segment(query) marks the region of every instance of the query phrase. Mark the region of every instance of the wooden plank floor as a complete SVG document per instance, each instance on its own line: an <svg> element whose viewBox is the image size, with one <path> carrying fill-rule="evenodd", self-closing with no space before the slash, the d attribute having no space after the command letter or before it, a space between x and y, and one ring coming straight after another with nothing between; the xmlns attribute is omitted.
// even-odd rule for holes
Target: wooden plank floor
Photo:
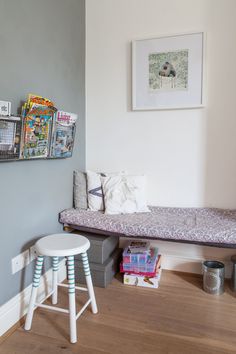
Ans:
<svg viewBox="0 0 236 354"><path fill-rule="evenodd" d="M194 354L204 353L213 354L236 353L236 299L234 294L227 288L225 293L219 297L206 294L201 288L201 278L186 274L163 271L159 290L124 286L119 278L115 279L107 289L95 288L100 314L94 315L87 310L77 322L78 338L78 343L73 345L68 342L69 336L68 317L63 314L59 314L45 310L38 309L35 313L31 332L25 332L22 328L18 329L0 345L0 354L53 354L60 353L96 354L105 353L150 354L154 353ZM65 288L60 288L59 306L67 306L67 293ZM80 292L77 296L77 301L80 305L87 294Z"/></svg>

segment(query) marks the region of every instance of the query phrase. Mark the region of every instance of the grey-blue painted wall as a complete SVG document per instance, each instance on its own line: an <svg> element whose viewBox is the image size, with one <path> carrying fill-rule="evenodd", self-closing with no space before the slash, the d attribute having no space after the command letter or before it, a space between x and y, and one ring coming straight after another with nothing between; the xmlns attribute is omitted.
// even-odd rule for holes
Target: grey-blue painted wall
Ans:
<svg viewBox="0 0 236 354"><path fill-rule="evenodd" d="M22 272L11 275L11 259L20 253L41 235L63 231L61 226L58 222L58 214L61 210L72 206L72 196L73 170L77 168L85 169L85 5L83 0L0 0L0 99L12 101L13 114L17 111L21 101L25 100L28 93L35 93L48 97L55 101L57 107L63 110L78 113L79 119L77 126L76 141L72 158L60 160L46 160L0 163L0 305L4 303L18 293L31 282L32 270L32 264Z"/></svg>

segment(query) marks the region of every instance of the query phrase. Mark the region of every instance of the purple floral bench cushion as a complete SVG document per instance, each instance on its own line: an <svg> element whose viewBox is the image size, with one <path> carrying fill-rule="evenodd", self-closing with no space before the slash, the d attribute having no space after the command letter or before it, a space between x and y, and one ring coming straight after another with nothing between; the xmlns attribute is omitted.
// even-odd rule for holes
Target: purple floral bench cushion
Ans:
<svg viewBox="0 0 236 354"><path fill-rule="evenodd" d="M68 209L61 212L59 220L64 224L77 226L83 228L94 229L109 233L114 233L130 237L130 236L155 239L166 239L176 241L185 241L205 243L211 243L236 245L236 210L228 210L209 208L179 208L157 207L150 207L152 213L140 213L121 215L106 215L102 212L96 212L79 209Z"/></svg>

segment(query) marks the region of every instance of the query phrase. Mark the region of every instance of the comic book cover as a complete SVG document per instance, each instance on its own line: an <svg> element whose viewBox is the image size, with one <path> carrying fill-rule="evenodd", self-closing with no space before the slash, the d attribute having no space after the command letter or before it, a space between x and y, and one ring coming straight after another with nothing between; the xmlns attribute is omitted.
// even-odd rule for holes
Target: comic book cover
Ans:
<svg viewBox="0 0 236 354"><path fill-rule="evenodd" d="M57 110L55 107L53 102L47 98L43 98L42 96L32 94L28 94L28 97L26 102L22 105L21 114L22 117L25 118L29 111L30 111L35 108L46 107L51 109L54 110L55 113Z"/></svg>
<svg viewBox="0 0 236 354"><path fill-rule="evenodd" d="M23 133L23 148L22 150L23 158L42 158L48 156L50 138L52 126L52 119L55 111L48 107L39 106L31 109L31 110L25 112L24 124Z"/></svg>
<svg viewBox="0 0 236 354"><path fill-rule="evenodd" d="M51 157L71 157L74 143L75 131L76 128L75 123L78 116L75 114L61 111L57 111L54 117L54 124L52 140L51 149L50 153Z"/></svg>
<svg viewBox="0 0 236 354"><path fill-rule="evenodd" d="M42 96L32 94L28 94L28 96L27 103L29 107L30 107L32 103L36 104L37 105L43 106L54 107L54 104L50 99L42 97Z"/></svg>

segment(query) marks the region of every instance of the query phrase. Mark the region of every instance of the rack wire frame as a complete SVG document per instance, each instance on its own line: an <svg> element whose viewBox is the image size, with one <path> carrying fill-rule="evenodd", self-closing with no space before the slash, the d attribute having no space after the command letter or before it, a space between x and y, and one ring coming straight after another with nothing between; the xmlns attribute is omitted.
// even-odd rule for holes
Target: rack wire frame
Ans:
<svg viewBox="0 0 236 354"><path fill-rule="evenodd" d="M22 128L22 122L21 117L5 116L0 116L0 161L4 161L17 160L20 158L21 132Z"/></svg>

